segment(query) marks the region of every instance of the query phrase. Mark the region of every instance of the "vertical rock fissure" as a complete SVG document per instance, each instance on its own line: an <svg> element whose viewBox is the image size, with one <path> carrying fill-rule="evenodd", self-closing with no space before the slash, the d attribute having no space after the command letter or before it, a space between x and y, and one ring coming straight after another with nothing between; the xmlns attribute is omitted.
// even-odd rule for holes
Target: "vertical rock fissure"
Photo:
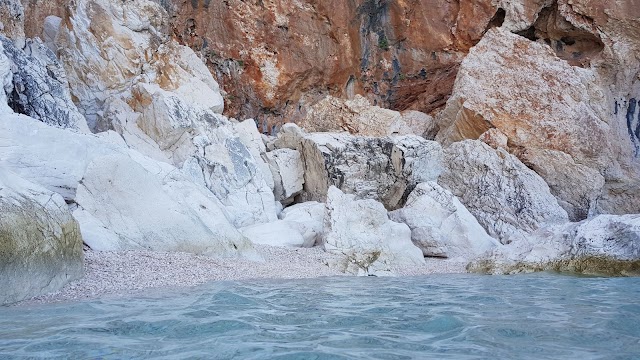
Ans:
<svg viewBox="0 0 640 360"><path fill-rule="evenodd" d="M634 124L634 118L636 110L637 105L637 101L634 97L629 100L626 117L627 125L628 132L632 143L634 145L635 151L634 156L638 157L640 150L640 111L638 117L636 124Z"/></svg>

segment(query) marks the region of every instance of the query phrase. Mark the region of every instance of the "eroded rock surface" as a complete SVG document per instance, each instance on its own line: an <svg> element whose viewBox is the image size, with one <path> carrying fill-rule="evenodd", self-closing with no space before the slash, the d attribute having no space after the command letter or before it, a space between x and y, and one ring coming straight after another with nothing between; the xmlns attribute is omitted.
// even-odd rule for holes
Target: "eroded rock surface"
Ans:
<svg viewBox="0 0 640 360"><path fill-rule="evenodd" d="M0 49L9 60L12 73L12 85L9 89L5 89L9 97L8 102L14 111L31 117L53 126L72 129L82 132L89 132L85 119L79 112L72 101L67 82L65 72L53 53L38 40L27 39L24 50L17 47L12 41L0 35L0 41L2 45Z"/></svg>
<svg viewBox="0 0 640 360"><path fill-rule="evenodd" d="M191 176L194 182L204 185L215 194L230 215L233 224L239 227L277 220L268 166L258 155L254 157L242 140L250 129L234 126L230 120L222 116L223 103L217 82L201 61L190 48L178 44L167 35L167 13L156 3L147 0L137 1L83 0L69 5L69 12L61 23L55 41L58 54L67 71L72 93L93 132L112 128L121 134L129 147L158 160L169 162Z"/></svg>
<svg viewBox="0 0 640 360"><path fill-rule="evenodd" d="M241 235L227 219L220 203L206 188L200 187L188 180L186 176L173 166L146 158L132 152L130 156L117 154L94 158L88 166L77 191L76 201L82 210L88 213L101 223L103 227L117 236L118 242L108 244L98 243L94 245L90 238L86 240L88 245L98 250L120 250L143 249L157 251L179 251L218 257L259 257L253 250L247 239Z"/></svg>
<svg viewBox="0 0 640 360"><path fill-rule="evenodd" d="M82 239L78 225L72 216L63 198L59 195L19 177L5 168L0 168L0 288L0 305L19 301L31 297L58 290L67 283L83 276L83 268Z"/></svg>
<svg viewBox="0 0 640 360"><path fill-rule="evenodd" d="M568 216L550 192L549 187L540 176L527 167L514 156L501 149L495 150L477 140L465 140L451 145L445 149L444 163L446 167L438 182L460 199L460 200L486 230L488 234L505 244L515 240L525 239L531 233L544 226L568 222Z"/></svg>
<svg viewBox="0 0 640 360"><path fill-rule="evenodd" d="M395 209L402 206L417 183L436 180L442 170L442 148L435 142L416 136L402 136L377 138L351 135L347 133L305 133L293 124L286 124L275 142L276 147L297 149L301 153L304 160L305 176L303 199L324 202L329 186L335 186L347 193L354 194L360 199L374 199L380 201L389 209Z"/></svg>
<svg viewBox="0 0 640 360"><path fill-rule="evenodd" d="M623 216L603 215L578 223L574 223L542 230L528 241L516 242L496 249L469 264L469 271L497 274L511 274L550 270L598 275L619 276L640 276L640 214Z"/></svg>

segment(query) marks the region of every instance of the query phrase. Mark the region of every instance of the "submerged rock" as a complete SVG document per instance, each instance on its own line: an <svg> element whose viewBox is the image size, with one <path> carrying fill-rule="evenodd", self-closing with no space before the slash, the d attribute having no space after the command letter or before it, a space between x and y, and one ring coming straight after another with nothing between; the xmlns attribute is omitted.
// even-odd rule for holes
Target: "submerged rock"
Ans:
<svg viewBox="0 0 640 360"><path fill-rule="evenodd" d="M345 194L337 188L332 186L329 190L327 198L323 244L324 249L330 253L344 256L342 264L337 264L343 271L361 275L372 275L390 273L397 266L415 266L424 264L424 258L421 250L411 242L411 231L407 225L391 221L383 205L375 200L356 200L354 195Z"/></svg>
<svg viewBox="0 0 640 360"><path fill-rule="evenodd" d="M59 195L19 177L5 168L0 168L0 289L0 305L19 301L31 297L58 290L69 282L80 278L83 274L83 262L82 239L78 225L72 216L63 198Z"/></svg>

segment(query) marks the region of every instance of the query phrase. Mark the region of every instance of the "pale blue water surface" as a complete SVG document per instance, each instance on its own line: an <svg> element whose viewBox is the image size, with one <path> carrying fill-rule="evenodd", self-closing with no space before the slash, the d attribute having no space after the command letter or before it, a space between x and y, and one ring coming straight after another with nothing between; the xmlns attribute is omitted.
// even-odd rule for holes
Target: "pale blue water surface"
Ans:
<svg viewBox="0 0 640 360"><path fill-rule="evenodd" d="M216 359L503 359L640 359L640 278L586 278L544 274L521 276L440 275L400 278L327 278L303 280L265 280L214 283L195 288L154 291L134 297L112 297L87 302L0 308L0 358L80 358L111 359L134 358L174 359L193 358Z"/></svg>

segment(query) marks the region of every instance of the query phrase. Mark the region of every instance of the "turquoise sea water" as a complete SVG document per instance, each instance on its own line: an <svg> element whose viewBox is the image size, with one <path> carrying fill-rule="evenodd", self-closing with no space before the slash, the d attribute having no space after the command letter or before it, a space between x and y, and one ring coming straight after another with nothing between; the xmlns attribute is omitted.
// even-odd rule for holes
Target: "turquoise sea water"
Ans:
<svg viewBox="0 0 640 360"><path fill-rule="evenodd" d="M113 359L132 358L175 359L192 358L215 359L540 359L640 359L640 278L586 278L544 274L509 277L465 275L441 275L401 278L328 278L304 280L264 280L214 283L196 288L152 291L143 296L111 298L79 303L0 308L0 358L72 358Z"/></svg>

